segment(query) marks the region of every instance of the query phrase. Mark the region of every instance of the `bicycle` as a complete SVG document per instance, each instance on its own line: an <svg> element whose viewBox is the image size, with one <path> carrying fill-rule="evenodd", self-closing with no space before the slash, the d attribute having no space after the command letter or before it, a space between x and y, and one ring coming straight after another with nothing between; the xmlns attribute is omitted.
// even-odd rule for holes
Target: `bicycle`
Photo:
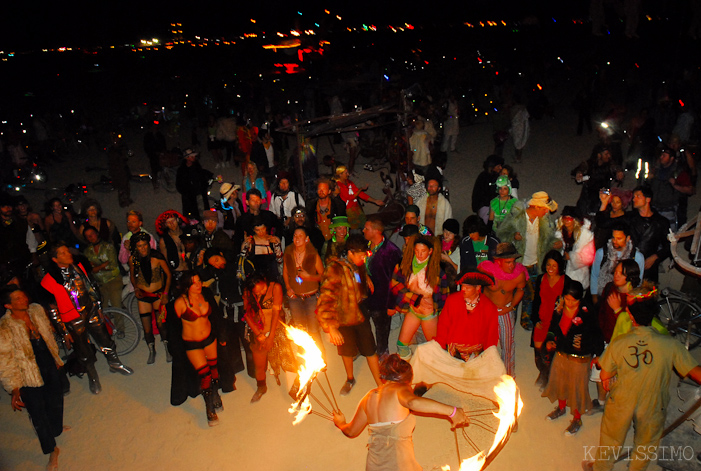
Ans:
<svg viewBox="0 0 701 471"><path fill-rule="evenodd" d="M116 351L118 355L125 355L133 351L137 346L141 338L141 328L129 313L129 312L120 308L108 307L103 309L104 321L106 327L116 346ZM69 348L64 338L56 331L55 338L59 347L63 352L62 358L66 360L70 355L72 348Z"/></svg>
<svg viewBox="0 0 701 471"><path fill-rule="evenodd" d="M118 355L125 355L133 351L137 346L141 338L141 327L125 309L111 307L102 309L105 319L105 324L115 343Z"/></svg>
<svg viewBox="0 0 701 471"><path fill-rule="evenodd" d="M701 343L701 306L695 299L684 293L670 288L664 288L661 292L661 296L658 303L660 307L659 318L666 327L671 335L677 338L689 350L698 347Z"/></svg>

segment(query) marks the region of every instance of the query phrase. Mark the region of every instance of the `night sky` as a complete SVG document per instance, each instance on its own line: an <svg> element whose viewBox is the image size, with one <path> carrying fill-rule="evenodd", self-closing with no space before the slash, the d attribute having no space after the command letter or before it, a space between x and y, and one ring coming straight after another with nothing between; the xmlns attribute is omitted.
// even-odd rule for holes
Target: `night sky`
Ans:
<svg viewBox="0 0 701 471"><path fill-rule="evenodd" d="M353 2L334 0L299 0L297 5L293 2L187 2L94 2L78 5L74 2L5 2L0 20L0 50L27 50L44 47L76 46L85 47L126 43L149 37L164 37L171 21L183 23L184 33L229 37L253 31L252 18L256 19L259 27L272 29L311 26L315 22L323 23L333 18L323 12L326 8L348 21L375 22L379 24L398 23L405 21L434 23L462 21L486 15L498 15L499 19L518 18L524 15L578 14L586 16L586 2L562 2L547 0L528 2L509 0L468 0L460 2L449 0L438 3L420 2L421 7L411 7L411 2L358 0ZM528 7L524 3L538 3ZM573 7L571 3L582 3Z"/></svg>

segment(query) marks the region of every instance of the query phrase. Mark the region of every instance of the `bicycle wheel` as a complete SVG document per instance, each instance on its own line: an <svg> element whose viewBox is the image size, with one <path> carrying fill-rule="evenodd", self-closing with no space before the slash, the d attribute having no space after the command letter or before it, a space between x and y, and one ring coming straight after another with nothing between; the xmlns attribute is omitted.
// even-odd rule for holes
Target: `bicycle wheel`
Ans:
<svg viewBox="0 0 701 471"><path fill-rule="evenodd" d="M139 319L138 300L133 292L126 295L122 300L122 304L132 317L133 319Z"/></svg>
<svg viewBox="0 0 701 471"><path fill-rule="evenodd" d="M671 297L663 297L659 302L660 309L659 318L669 331L671 335L675 337L690 350L701 344L701 308L692 302L683 298Z"/></svg>
<svg viewBox="0 0 701 471"><path fill-rule="evenodd" d="M116 345L117 355L126 355L135 349L141 337L140 328L136 321L130 316L128 312L122 309L109 307L103 310L113 339Z"/></svg>

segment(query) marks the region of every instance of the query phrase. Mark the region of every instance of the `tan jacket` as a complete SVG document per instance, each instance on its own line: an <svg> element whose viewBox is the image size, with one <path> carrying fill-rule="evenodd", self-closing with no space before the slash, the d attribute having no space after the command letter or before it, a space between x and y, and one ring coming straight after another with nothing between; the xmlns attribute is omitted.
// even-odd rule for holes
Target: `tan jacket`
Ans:
<svg viewBox="0 0 701 471"><path fill-rule="evenodd" d="M364 317L359 306L360 302L367 297L367 274L364 265L354 270L350 262L343 258L331 258L324 273L317 303L316 315L322 329L328 333L330 327L349 326L364 323ZM355 276L356 272L360 278L361 282L356 282Z"/></svg>
<svg viewBox="0 0 701 471"><path fill-rule="evenodd" d="M0 320L0 380L5 390L10 394L15 388L28 387L39 387L44 385L40 371L37 365L34 353L25 324L21 321L13 318L8 309L5 314ZM41 305L34 303L29 305L28 313L32 322L37 328L58 366L63 365L50 323Z"/></svg>

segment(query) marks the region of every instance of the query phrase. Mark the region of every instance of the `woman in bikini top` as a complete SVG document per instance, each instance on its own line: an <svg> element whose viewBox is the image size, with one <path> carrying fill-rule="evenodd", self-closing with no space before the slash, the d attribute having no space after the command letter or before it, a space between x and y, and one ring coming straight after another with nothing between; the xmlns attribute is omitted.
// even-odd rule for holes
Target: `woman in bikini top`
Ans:
<svg viewBox="0 0 701 471"><path fill-rule="evenodd" d="M219 373L217 363L217 341L209 317L212 311L212 307L202 293L202 283L199 276L193 272L185 272L179 284L181 294L174 303L175 314L182 320L182 337L187 356L198 375L200 380L200 387L205 401L207 418L210 426L218 424L216 409L222 409L222 403L218 393L219 385Z"/></svg>
<svg viewBox="0 0 701 471"><path fill-rule="evenodd" d="M212 328L209 318L211 311L211 307L202 294L202 283L198 275L188 271L188 276L184 280L184 284L189 285L185 291L175 302L175 313L180 317L183 322L183 328L182 337L184 341L195 342L199 342L208 338L212 332Z"/></svg>

